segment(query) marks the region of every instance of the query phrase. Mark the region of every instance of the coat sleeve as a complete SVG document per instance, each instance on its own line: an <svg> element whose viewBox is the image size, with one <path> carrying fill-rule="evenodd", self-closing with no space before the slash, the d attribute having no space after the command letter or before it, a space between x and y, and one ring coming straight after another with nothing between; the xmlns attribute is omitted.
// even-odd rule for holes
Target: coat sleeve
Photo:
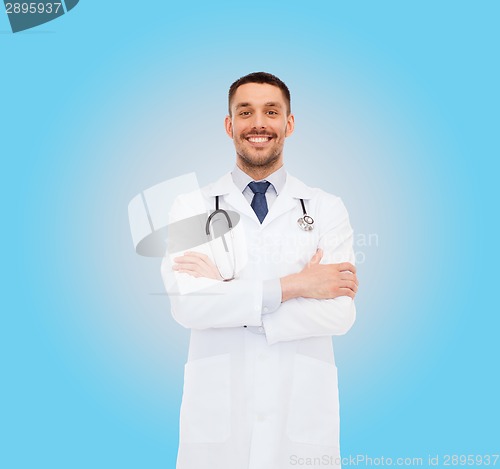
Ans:
<svg viewBox="0 0 500 469"><path fill-rule="evenodd" d="M272 344L282 341L296 340L313 337L345 334L355 322L356 312L354 301L349 297L343 296L332 299L295 298L282 303L276 311L262 317L268 343ZM318 247L323 249L324 253L321 264L330 263L350 262L354 264L353 233L346 208L339 198L325 194L316 218L319 224L320 214L324 224L319 239Z"/></svg>
<svg viewBox="0 0 500 469"><path fill-rule="evenodd" d="M189 275L187 274L175 274L172 268L172 263L167 248L167 254L162 258L161 271L163 281L170 300L172 316L178 323L187 328L198 329L251 326L261 326L262 308L263 282L259 280L242 279L238 278L228 282L189 277L190 286L194 286L189 293L180 293L178 275ZM185 196L179 196L175 201L170 212L169 223L173 223L193 214L193 204L190 198Z"/></svg>

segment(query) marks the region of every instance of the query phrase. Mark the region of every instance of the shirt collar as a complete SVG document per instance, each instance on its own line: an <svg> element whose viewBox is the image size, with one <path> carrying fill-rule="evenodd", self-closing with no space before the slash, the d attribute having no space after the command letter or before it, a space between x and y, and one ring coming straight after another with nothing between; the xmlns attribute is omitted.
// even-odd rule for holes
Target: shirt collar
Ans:
<svg viewBox="0 0 500 469"><path fill-rule="evenodd" d="M283 164L281 167L271 174L264 179L271 183L276 191L278 196L282 190L286 182L287 174ZM236 164L231 174L233 182L240 192L243 192L249 183L254 180L240 168Z"/></svg>

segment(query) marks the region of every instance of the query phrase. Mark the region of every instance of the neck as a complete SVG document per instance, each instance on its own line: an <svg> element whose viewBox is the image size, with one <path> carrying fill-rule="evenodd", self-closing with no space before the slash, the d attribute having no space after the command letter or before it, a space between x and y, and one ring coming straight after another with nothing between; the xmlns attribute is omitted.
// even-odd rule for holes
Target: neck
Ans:
<svg viewBox="0 0 500 469"><path fill-rule="evenodd" d="M254 180L261 180L267 178L271 174L283 166L283 162L281 158L267 165L258 166L250 165L244 160L242 158L238 158L236 163L239 168L248 175Z"/></svg>

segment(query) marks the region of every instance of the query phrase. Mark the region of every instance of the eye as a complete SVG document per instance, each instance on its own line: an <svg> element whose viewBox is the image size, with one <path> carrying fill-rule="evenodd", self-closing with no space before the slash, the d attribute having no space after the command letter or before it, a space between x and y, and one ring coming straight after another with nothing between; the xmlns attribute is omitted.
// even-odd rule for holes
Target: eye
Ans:
<svg viewBox="0 0 500 469"><path fill-rule="evenodd" d="M278 115L278 112L273 110L271 110L266 113L269 115L274 116Z"/></svg>
<svg viewBox="0 0 500 469"><path fill-rule="evenodd" d="M251 114L250 111L243 111L239 113L240 116L245 117L249 116Z"/></svg>

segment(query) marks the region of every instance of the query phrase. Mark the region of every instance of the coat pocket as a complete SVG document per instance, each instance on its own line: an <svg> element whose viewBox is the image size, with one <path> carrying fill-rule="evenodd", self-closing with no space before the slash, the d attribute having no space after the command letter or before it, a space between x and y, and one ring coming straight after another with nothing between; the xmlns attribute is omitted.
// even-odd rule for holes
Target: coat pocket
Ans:
<svg viewBox="0 0 500 469"><path fill-rule="evenodd" d="M337 370L335 365L303 355L297 354L295 358L290 402L286 429L287 435L292 441L300 443L339 447L339 415Z"/></svg>
<svg viewBox="0 0 500 469"><path fill-rule="evenodd" d="M228 439L230 435L231 405L230 362L230 354L223 354L195 360L185 364L184 387L180 415L180 443L211 443L222 442Z"/></svg>

